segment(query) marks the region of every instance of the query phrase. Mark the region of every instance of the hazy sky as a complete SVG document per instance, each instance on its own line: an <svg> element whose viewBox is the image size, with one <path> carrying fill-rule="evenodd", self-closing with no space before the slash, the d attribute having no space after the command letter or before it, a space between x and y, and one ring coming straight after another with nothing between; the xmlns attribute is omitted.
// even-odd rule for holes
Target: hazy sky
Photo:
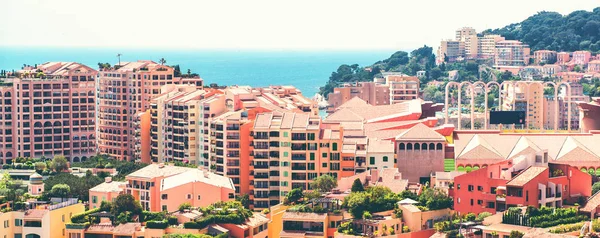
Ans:
<svg viewBox="0 0 600 238"><path fill-rule="evenodd" d="M441 38L453 38L455 29L464 26L471 26L479 31L489 28L497 28L511 23L518 22L539 11L555 11L565 14L575 10L591 10L600 5L598 0L506 0L500 1L478 0L397 0L368 1L308 0L293 1L279 0L243 0L239 1L217 0L204 1L194 0L99 0L0 0L0 46L49 46L171 48L221 48L244 49L410 49L426 44L437 47Z"/></svg>

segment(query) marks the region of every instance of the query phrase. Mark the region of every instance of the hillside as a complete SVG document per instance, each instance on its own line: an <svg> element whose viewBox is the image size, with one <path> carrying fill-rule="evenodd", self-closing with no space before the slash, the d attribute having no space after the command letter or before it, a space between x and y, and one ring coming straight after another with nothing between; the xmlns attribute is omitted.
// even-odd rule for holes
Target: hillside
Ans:
<svg viewBox="0 0 600 238"><path fill-rule="evenodd" d="M483 32L485 34L499 34L510 40L519 40L530 45L532 51L536 50L545 49L560 51L566 51L587 50L595 52L600 51L600 6L591 12L585 11L576 11L564 16L556 12L540 12L519 23L515 23L498 29L489 29Z"/></svg>
<svg viewBox="0 0 600 238"><path fill-rule="evenodd" d="M482 32L484 34L499 34L510 40L519 40L529 44L532 50L546 49L560 51L588 50L600 54L600 6L592 11L576 11L564 16L556 12L540 12L519 23L515 23L498 29L489 29ZM432 47L424 46L409 53L402 51L395 52L387 59L376 62L371 65L364 67L357 65L342 65L329 77L329 81L318 92L325 97L336 87L346 82L367 81L372 81L374 76L381 70L388 71L398 71L414 76L418 70L426 70L427 74L422 83L445 76L448 70L458 70L461 81L474 81L480 78L485 81L489 80L489 72L479 72L481 64L489 64L489 62L466 62L446 64L435 66L435 57ZM515 79L511 74L502 74L495 72L500 80ZM365 71L365 68L371 68L371 71Z"/></svg>

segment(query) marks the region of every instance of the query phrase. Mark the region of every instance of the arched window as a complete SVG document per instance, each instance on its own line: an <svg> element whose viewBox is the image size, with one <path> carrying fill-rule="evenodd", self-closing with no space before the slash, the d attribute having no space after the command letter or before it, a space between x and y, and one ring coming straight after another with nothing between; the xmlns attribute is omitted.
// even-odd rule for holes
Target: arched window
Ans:
<svg viewBox="0 0 600 238"><path fill-rule="evenodd" d="M442 148L442 143L438 143L436 149L437 150L442 150L443 146Z"/></svg>
<svg viewBox="0 0 600 238"><path fill-rule="evenodd" d="M44 127L51 127L52 125L52 123L48 121L44 123Z"/></svg>
<svg viewBox="0 0 600 238"><path fill-rule="evenodd" d="M406 148L404 143L400 143L399 146L399 150L405 150Z"/></svg>
<svg viewBox="0 0 600 238"><path fill-rule="evenodd" d="M6 152L6 158L12 158L13 157L12 152L8 151L10 152Z"/></svg>
<svg viewBox="0 0 600 238"><path fill-rule="evenodd" d="M413 150L413 146L412 143L407 143L407 150Z"/></svg>
<svg viewBox="0 0 600 238"><path fill-rule="evenodd" d="M415 143L414 148L416 150L420 150L420 144L419 143Z"/></svg>
<svg viewBox="0 0 600 238"><path fill-rule="evenodd" d="M11 97L11 93L8 91L4 93L4 97Z"/></svg>
<svg viewBox="0 0 600 238"><path fill-rule="evenodd" d="M61 122L60 121L56 121L55 123L54 121L54 126L56 127L61 126Z"/></svg>
<svg viewBox="0 0 600 238"><path fill-rule="evenodd" d="M40 238L40 235L34 234L28 234L24 237L27 238Z"/></svg>
<svg viewBox="0 0 600 238"><path fill-rule="evenodd" d="M422 150L428 150L428 146L427 143L423 143L422 146Z"/></svg>
<svg viewBox="0 0 600 238"><path fill-rule="evenodd" d="M36 122L35 124L34 122L34 127L38 128L43 126L42 125L41 122Z"/></svg>
<svg viewBox="0 0 600 238"><path fill-rule="evenodd" d="M434 143L430 143L429 146L429 150L435 150L435 144Z"/></svg>

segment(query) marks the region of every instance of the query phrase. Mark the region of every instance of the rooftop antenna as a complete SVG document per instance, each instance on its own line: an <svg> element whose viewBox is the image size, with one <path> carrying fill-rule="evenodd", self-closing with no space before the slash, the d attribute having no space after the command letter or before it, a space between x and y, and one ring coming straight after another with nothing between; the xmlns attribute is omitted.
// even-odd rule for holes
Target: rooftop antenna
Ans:
<svg viewBox="0 0 600 238"><path fill-rule="evenodd" d="M117 54L118 59L118 63L120 67L121 62L120 59L122 54L120 53Z"/></svg>

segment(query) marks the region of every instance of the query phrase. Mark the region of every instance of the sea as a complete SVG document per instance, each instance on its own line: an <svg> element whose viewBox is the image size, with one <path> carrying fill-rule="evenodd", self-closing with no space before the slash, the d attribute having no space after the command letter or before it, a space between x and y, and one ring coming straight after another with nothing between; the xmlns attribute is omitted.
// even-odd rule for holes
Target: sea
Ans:
<svg viewBox="0 0 600 238"><path fill-rule="evenodd" d="M300 89L306 97L312 98L328 80L329 76L342 64L357 64L361 66L370 65L375 62L389 57L396 50L362 50L358 51L320 50L224 50L139 49L97 48L60 48L38 47L0 47L0 69L11 70L18 70L25 64L33 65L53 61L70 61L79 62L97 69L99 62L114 64L118 62L117 54L121 54L121 61L153 60L157 62L163 57L168 65L179 65L183 74L189 69L194 73L198 73L204 80L205 84L216 83L220 85L246 85L255 87L275 85L293 85Z"/></svg>

